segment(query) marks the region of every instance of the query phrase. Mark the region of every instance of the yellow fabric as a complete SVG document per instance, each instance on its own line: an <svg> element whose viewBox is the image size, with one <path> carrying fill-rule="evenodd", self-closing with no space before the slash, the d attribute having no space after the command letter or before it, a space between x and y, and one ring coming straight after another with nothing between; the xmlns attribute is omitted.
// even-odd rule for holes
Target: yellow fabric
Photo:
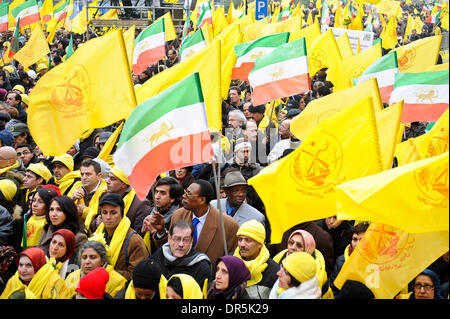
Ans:
<svg viewBox="0 0 450 319"><path fill-rule="evenodd" d="M376 8L378 13L382 13L387 15L396 17L400 8L400 1L387 0L383 0L376 4Z"/></svg>
<svg viewBox="0 0 450 319"><path fill-rule="evenodd" d="M386 108L375 112L376 118L378 128L380 147L382 151L383 161L383 166L384 170L391 169L397 143L397 139L398 133L400 127L400 123L403 106L403 99L401 102L397 103Z"/></svg>
<svg viewBox="0 0 450 319"><path fill-rule="evenodd" d="M352 80L361 76L365 69L382 56L382 51L381 44L380 42L375 45L359 54L349 57L344 58L335 65L329 68L330 72L331 72L336 76L331 80L334 85L333 92L336 92L353 86Z"/></svg>
<svg viewBox="0 0 450 319"><path fill-rule="evenodd" d="M259 255L255 259L247 261L243 260L239 252L239 247L236 248L234 255L242 260L250 271L251 277L247 282L247 287L253 286L258 283L262 280L262 272L268 267L267 261L270 257L270 253L263 243Z"/></svg>
<svg viewBox="0 0 450 319"><path fill-rule="evenodd" d="M398 66L400 72L423 72L423 69L436 65L439 53L442 37L441 35L437 35L420 39L394 49L397 53Z"/></svg>
<svg viewBox="0 0 450 319"><path fill-rule="evenodd" d="M124 183L128 185L130 185L128 178L125 173L116 166L110 170L111 175L112 174Z"/></svg>
<svg viewBox="0 0 450 319"><path fill-rule="evenodd" d="M38 61L42 57L50 53L50 50L44 34L40 25L37 25L32 32L30 38L22 48L14 55L14 59L21 63L25 68L27 68Z"/></svg>
<svg viewBox="0 0 450 319"><path fill-rule="evenodd" d="M268 21L268 17L263 18L265 19L258 20L256 21L252 24L246 27L244 31L243 32L243 37L242 42L248 42L264 36L264 27L269 23Z"/></svg>
<svg viewBox="0 0 450 319"><path fill-rule="evenodd" d="M111 265L107 265L105 269L109 274L109 279L107 283L105 292L114 297L121 289L125 287L127 280L122 275L115 271ZM66 285L69 291L68 296L71 297L76 294L75 290L79 281L81 278L81 269L79 269L69 274L65 280Z"/></svg>
<svg viewBox="0 0 450 319"><path fill-rule="evenodd" d="M55 182L61 191L62 195L63 194L70 188L73 183L74 185L74 179L79 178L80 178L80 172L78 169L77 171L73 171L68 173L65 175L60 179L59 180L55 179Z"/></svg>
<svg viewBox="0 0 450 319"><path fill-rule="evenodd" d="M47 28L46 30L48 34L46 39L49 44L53 43L54 38L56 31L58 22L57 21L53 16L47 23Z"/></svg>
<svg viewBox="0 0 450 319"><path fill-rule="evenodd" d="M236 234L236 236L247 236L261 244L264 245L265 238L265 234L266 235L264 226L259 222L254 219L252 220L247 221L240 226Z"/></svg>
<svg viewBox="0 0 450 319"><path fill-rule="evenodd" d="M397 19L393 16L391 16L388 23L386 27L386 30L382 38L382 47L385 49L393 49L398 44L397 33Z"/></svg>
<svg viewBox="0 0 450 319"><path fill-rule="evenodd" d="M258 130L262 133L265 134L266 129L269 125L270 121L267 115L264 115L263 119L260 122L258 126Z"/></svg>
<svg viewBox="0 0 450 319"><path fill-rule="evenodd" d="M158 285L159 295L160 295L160 299L166 299L167 280L162 274L161 277L160 281ZM125 295L125 299L136 299L133 281L131 280L127 288Z"/></svg>
<svg viewBox="0 0 450 319"><path fill-rule="evenodd" d="M348 35L346 32L340 36L336 39L336 42L339 48L341 55L342 59L353 56L353 52L348 36ZM329 72L328 70L327 74ZM330 80L331 82L331 77Z"/></svg>
<svg viewBox="0 0 450 319"><path fill-rule="evenodd" d="M189 58L154 76L145 82L140 88L136 90L136 97L139 104L155 95L184 78L185 76L194 72L199 72L200 78L206 109L208 123L211 131L221 131L221 81L221 68L220 41L214 40L213 42Z"/></svg>
<svg viewBox="0 0 450 319"><path fill-rule="evenodd" d="M11 2L9 6L8 23L8 28L14 27L15 25L15 19L11 12L13 9L22 4L26 1L24 0L15 0Z"/></svg>
<svg viewBox="0 0 450 319"><path fill-rule="evenodd" d="M27 170L29 170L41 177L43 178L46 183L49 181L52 176L52 174L48 168L44 165L39 163L31 163L27 168Z"/></svg>
<svg viewBox="0 0 450 319"><path fill-rule="evenodd" d="M4 290L0 296L0 299L9 299L10 296L15 292L20 291L24 291L26 295L26 299L37 299L33 292L20 280L18 272L16 271L14 275L9 279L6 285Z"/></svg>
<svg viewBox="0 0 450 319"><path fill-rule="evenodd" d="M59 274L59 271L62 265L61 263L56 264L55 260L52 257L46 264L39 269L36 273L31 281L28 286L28 287L34 294L38 299L69 299L67 288L63 279Z"/></svg>
<svg viewBox="0 0 450 319"><path fill-rule="evenodd" d="M31 215L27 222L26 230L27 232L27 248L33 247L37 247L40 240L41 234L43 228L46 224L46 219L45 215L41 216L39 216ZM22 241L22 245L23 247L23 243Z"/></svg>
<svg viewBox="0 0 450 319"><path fill-rule="evenodd" d="M135 197L136 193L134 189L131 189L125 196L123 199L124 203L124 215L126 216L133 201Z"/></svg>
<svg viewBox="0 0 450 319"><path fill-rule="evenodd" d="M110 34L92 39L80 46L69 59L46 73L36 85L30 95L30 104L28 110L28 122L31 134L42 151L44 155L56 156L64 153L72 146L82 133L89 129L103 127L128 117L136 105L134 91L122 33L119 29ZM104 86L105 79L109 79L108 86ZM117 106L111 109L111 105Z"/></svg>
<svg viewBox="0 0 450 319"><path fill-rule="evenodd" d="M12 201L16 194L18 190L17 185L12 181L8 179L3 179L1 180L0 181L0 191L3 195L7 201Z"/></svg>
<svg viewBox="0 0 450 319"><path fill-rule="evenodd" d="M128 31L123 31L123 36L125 44L128 60L130 68L131 70L132 64L134 51L135 35L135 27L134 25L127 30Z"/></svg>
<svg viewBox="0 0 450 319"><path fill-rule="evenodd" d="M218 35L222 30L226 28L229 24L225 16L225 13L222 6L219 6L214 12L212 17L213 19L214 33L214 37Z"/></svg>
<svg viewBox="0 0 450 319"><path fill-rule="evenodd" d="M436 122L430 131L418 137L415 144L419 153L421 158L423 159L442 154L443 153L449 150L449 146L448 142L449 138L449 109L447 108L446 110Z"/></svg>
<svg viewBox="0 0 450 319"><path fill-rule="evenodd" d="M302 283L307 281L311 279L316 275L317 269L316 262L312 256L305 252L295 252L288 255L282 262L283 267L297 280Z"/></svg>
<svg viewBox="0 0 450 319"><path fill-rule="evenodd" d="M52 161L52 163L59 162L63 163L70 171L73 171L74 167L74 161L72 156L66 153L64 154L59 156L55 156Z"/></svg>
<svg viewBox="0 0 450 319"><path fill-rule="evenodd" d="M143 239L149 253L151 256L152 251L151 250L151 236L150 231L147 231L144 236Z"/></svg>
<svg viewBox="0 0 450 319"><path fill-rule="evenodd" d="M170 281L171 278L176 277L180 279L182 286L183 294L183 298L181 299L204 299L202 291L200 287L196 281L192 276L185 274L183 274L179 273L181 274L176 274L171 277L168 281Z"/></svg>
<svg viewBox="0 0 450 319"><path fill-rule="evenodd" d="M449 155L448 151L443 154L405 165L371 176L347 182L338 186L336 194L337 204L337 219L355 219L381 223L393 226L411 233L448 231L449 227L449 195L445 188L448 183L448 175ZM396 200L385 205L392 194L396 194Z"/></svg>
<svg viewBox="0 0 450 319"><path fill-rule="evenodd" d="M334 35L331 29L329 29L314 39L310 46L307 50L308 63L309 71L310 75L315 75L320 69L324 68L328 68L337 63L342 59L341 54Z"/></svg>
<svg viewBox="0 0 450 319"><path fill-rule="evenodd" d="M313 43L314 39L321 35L320 25L316 21L313 25L303 28L291 33L289 38L289 42L290 42L294 41L303 37L305 38L307 49Z"/></svg>
<svg viewBox="0 0 450 319"><path fill-rule="evenodd" d="M111 266L115 266L121 250L123 244L126 238L126 235L130 227L131 223L129 219L125 215L115 230L109 246L108 256ZM100 236L106 231L103 221L99 226L95 232L95 235Z"/></svg>
<svg viewBox="0 0 450 319"><path fill-rule="evenodd" d="M382 160L376 123L374 107L369 97L352 106L344 109L337 114L321 122L299 147L287 156L263 169L260 173L248 180L249 184L253 186L265 204L267 217L271 222L271 243L280 243L284 232L291 227L302 222L320 219L334 215L336 211L334 198L337 185L345 181L377 173L382 171Z"/></svg>
<svg viewBox="0 0 450 319"><path fill-rule="evenodd" d="M335 92L319 99L312 100L304 110L298 115L292 119L290 127L292 134L302 141L306 139L309 134L324 120L334 115L340 111L356 103L361 101L367 97L371 97L375 110L382 110L383 106L380 95L376 79L370 79L353 87L337 92Z"/></svg>
<svg viewBox="0 0 450 319"><path fill-rule="evenodd" d="M333 284L340 290L346 280L355 280L364 283L373 293L377 299L391 299L415 277L419 273L434 261L449 250L449 231L414 234L409 234L391 226L376 223L372 223L362 239L347 261L346 261Z"/></svg>
<svg viewBox="0 0 450 319"><path fill-rule="evenodd" d="M408 38L409 36L412 32L413 27L413 23L412 16L408 14L407 20L407 24L404 35L403 39L404 43Z"/></svg>
<svg viewBox="0 0 450 319"><path fill-rule="evenodd" d="M411 138L407 140L396 145L395 153L395 157L396 157L398 162L398 166L399 166L417 161L421 159L420 155L417 149L416 142L417 141L415 138Z"/></svg>

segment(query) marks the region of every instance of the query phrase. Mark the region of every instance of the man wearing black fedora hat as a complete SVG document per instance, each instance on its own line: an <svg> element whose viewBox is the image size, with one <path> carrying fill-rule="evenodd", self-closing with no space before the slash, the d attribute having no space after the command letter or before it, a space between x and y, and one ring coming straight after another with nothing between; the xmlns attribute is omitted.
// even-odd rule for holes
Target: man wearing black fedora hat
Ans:
<svg viewBox="0 0 450 319"><path fill-rule="evenodd" d="M223 187L227 198L220 199L220 206L222 211L236 220L239 226L248 220L255 219L263 224L266 221L264 215L258 210L246 202L246 199L248 186L247 182L243 176L239 171L231 171L225 175ZM211 205L218 208L218 201L216 200L211 201Z"/></svg>

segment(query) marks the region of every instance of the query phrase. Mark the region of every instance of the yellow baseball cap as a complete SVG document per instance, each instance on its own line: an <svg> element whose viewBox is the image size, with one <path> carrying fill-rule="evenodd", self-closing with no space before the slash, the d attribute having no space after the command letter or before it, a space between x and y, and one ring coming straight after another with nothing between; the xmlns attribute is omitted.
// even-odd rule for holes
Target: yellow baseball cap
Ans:
<svg viewBox="0 0 450 319"><path fill-rule="evenodd" d="M47 182L49 181L52 176L51 172L50 171L45 165L38 163L33 163L28 166L27 170L29 170L41 177Z"/></svg>

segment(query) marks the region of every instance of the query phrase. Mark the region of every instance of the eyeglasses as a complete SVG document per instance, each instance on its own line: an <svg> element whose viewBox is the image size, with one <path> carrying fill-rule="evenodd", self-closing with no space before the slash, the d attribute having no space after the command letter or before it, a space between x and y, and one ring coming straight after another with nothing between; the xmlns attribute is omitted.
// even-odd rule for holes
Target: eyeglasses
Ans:
<svg viewBox="0 0 450 319"><path fill-rule="evenodd" d="M185 189L184 190L184 194L185 194L187 198L198 196L202 196L200 195L196 195L192 194Z"/></svg>
<svg viewBox="0 0 450 319"><path fill-rule="evenodd" d="M177 236L173 237L170 237L172 238L170 239L176 243L180 243L181 242L186 245L190 243L192 241L192 237L186 237L182 238Z"/></svg>
<svg viewBox="0 0 450 319"><path fill-rule="evenodd" d="M433 287L435 286L428 284L423 285L418 283L416 284L414 284L414 289L419 290L423 288L424 288L425 291L429 291L435 288Z"/></svg>

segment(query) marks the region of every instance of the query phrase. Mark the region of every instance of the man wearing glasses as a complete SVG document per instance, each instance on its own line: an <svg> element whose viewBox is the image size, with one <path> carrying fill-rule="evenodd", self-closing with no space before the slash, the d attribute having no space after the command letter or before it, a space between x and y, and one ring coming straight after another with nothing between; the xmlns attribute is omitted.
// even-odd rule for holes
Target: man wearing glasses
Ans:
<svg viewBox="0 0 450 319"><path fill-rule="evenodd" d="M215 193L211 184L204 180L196 180L186 189L182 199L182 204L183 208L176 210L173 214L171 221L171 225L180 220L184 220L192 224L194 228L193 245L197 251L205 254L210 258L214 273L217 259L222 256L234 251L237 246L237 239L236 234L239 227L238 223L231 217L218 211L214 206L210 205L211 200L215 197ZM156 241L158 246L162 246L165 242L161 239ZM221 219L220 213L222 216L225 234L222 233ZM224 242L224 237L226 241L227 251L225 251ZM166 236L165 241L168 241Z"/></svg>
<svg viewBox="0 0 450 319"><path fill-rule="evenodd" d="M239 171L231 171L225 175L223 188L227 197L220 200L220 206L222 211L227 213L227 214L235 219L240 226L244 223L249 220L255 219L264 225L265 221L265 218L263 214L255 208L246 202L247 190L248 186L247 182L243 176ZM217 200L212 200L211 205L218 209L218 204Z"/></svg>
<svg viewBox="0 0 450 319"><path fill-rule="evenodd" d="M162 271L162 273L166 278L170 278L172 275L182 273L187 274L193 277L202 288L205 283L205 279L209 283L212 279L212 271L210 259L207 255L198 252L193 246L193 239L194 229L192 224L184 220L180 220L170 226L168 237L168 242L158 249L152 256L154 260L158 263Z"/></svg>
<svg viewBox="0 0 450 319"><path fill-rule="evenodd" d="M33 151L33 147L29 144L23 143L25 144L19 144L16 148L17 155L20 159L25 167L28 167L30 164L39 162L38 158L35 155Z"/></svg>

